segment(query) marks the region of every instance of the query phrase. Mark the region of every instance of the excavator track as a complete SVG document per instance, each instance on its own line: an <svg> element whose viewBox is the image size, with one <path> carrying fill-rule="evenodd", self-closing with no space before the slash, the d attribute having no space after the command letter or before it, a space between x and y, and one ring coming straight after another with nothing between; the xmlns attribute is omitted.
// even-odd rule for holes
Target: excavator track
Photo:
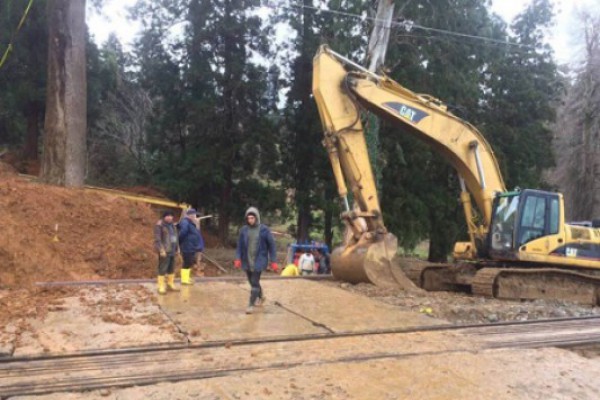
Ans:
<svg viewBox="0 0 600 400"><path fill-rule="evenodd" d="M555 268L482 268L475 275L471 283L472 293L475 295L505 299L533 299L562 300L595 305L600 304L600 277L591 273L564 270Z"/></svg>
<svg viewBox="0 0 600 400"><path fill-rule="evenodd" d="M495 286L498 275L504 270L500 268L483 268L477 272L473 279L471 283L472 294L479 296L495 298L496 296Z"/></svg>
<svg viewBox="0 0 600 400"><path fill-rule="evenodd" d="M475 267L466 265L440 264L430 264L422 263L410 263L403 268L407 276L417 286L428 291L468 291L468 287L470 280L468 275L472 275L471 271Z"/></svg>
<svg viewBox="0 0 600 400"><path fill-rule="evenodd" d="M404 272L413 283L418 287L428 291L450 291L453 289L442 277L443 274L451 268L451 266L443 264L411 264L409 266L404 268Z"/></svg>
<svg viewBox="0 0 600 400"><path fill-rule="evenodd" d="M411 263L403 267L403 269L407 277L418 287L423 288L423 274L426 269L430 267L428 264L416 263Z"/></svg>

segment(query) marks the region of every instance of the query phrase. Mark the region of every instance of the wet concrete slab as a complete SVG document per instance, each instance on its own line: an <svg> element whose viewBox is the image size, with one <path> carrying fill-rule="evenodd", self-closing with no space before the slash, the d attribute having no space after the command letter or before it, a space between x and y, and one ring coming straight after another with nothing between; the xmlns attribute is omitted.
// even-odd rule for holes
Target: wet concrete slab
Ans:
<svg viewBox="0 0 600 400"><path fill-rule="evenodd" d="M328 333L325 329L314 325L304 318L275 305L271 301L263 307L256 307L254 314L249 315L245 314L249 293L244 286L234 282L211 282L181 287L180 293L170 293L159 298L159 304L164 311L188 337L192 343L219 341L271 338L294 335Z"/></svg>
<svg viewBox="0 0 600 400"><path fill-rule="evenodd" d="M14 350L14 343L15 339L16 339L14 335L4 334L0 334L0 358L4 357L8 357L11 356Z"/></svg>
<svg viewBox="0 0 600 400"><path fill-rule="evenodd" d="M47 353L67 353L97 350L167 344L188 343L185 337L152 300L152 293L137 285L134 287L117 287L81 289L77 295L64 298L61 305L55 308L42 318L27 319L28 328L19 336L13 356L23 356Z"/></svg>
<svg viewBox="0 0 600 400"><path fill-rule="evenodd" d="M339 289L313 282L300 279L293 280L266 280L262 282L268 302L262 307L255 307L255 312L251 315L245 314L249 293L248 283L232 282L207 282L191 286L182 286L180 293L172 293L158 297L159 304L163 310L192 343L250 340L302 335L351 332L371 330L403 329L444 324L445 322L421 314L401 311L396 307Z"/></svg>
<svg viewBox="0 0 600 400"><path fill-rule="evenodd" d="M251 340L326 334L330 332L351 332L396 329L435 325L444 322L416 313L404 312L393 306L333 287L301 279L286 280L266 280L262 282L268 300L263 307L255 307L255 314L245 315L249 293L249 285L241 281L214 281L181 287L181 292L170 292L164 296L155 295L155 285L119 285L81 288L71 292L50 308L48 313L25 321L26 328L18 332L18 337L7 337L0 341L0 354L19 356L79 352L121 348Z"/></svg>
<svg viewBox="0 0 600 400"><path fill-rule="evenodd" d="M261 283L270 302L275 301L285 308L304 317L309 320L325 326L336 333L382 329L400 329L416 327L440 325L448 322L436 319L421 314L402 311L395 306L382 303L372 299L333 287L301 279L291 279L279 281L265 281Z"/></svg>

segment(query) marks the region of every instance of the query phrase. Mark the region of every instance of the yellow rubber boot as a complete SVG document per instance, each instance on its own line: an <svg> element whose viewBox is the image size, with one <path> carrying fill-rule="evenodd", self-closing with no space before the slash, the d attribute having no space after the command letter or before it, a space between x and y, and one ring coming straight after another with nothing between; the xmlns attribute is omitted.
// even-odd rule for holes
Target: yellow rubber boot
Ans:
<svg viewBox="0 0 600 400"><path fill-rule="evenodd" d="M182 267L181 272L181 284L184 285L193 285L194 283L193 279L191 276L191 269L183 269Z"/></svg>
<svg viewBox="0 0 600 400"><path fill-rule="evenodd" d="M157 281L158 293L162 295L166 294L166 291L165 276L158 276Z"/></svg>
<svg viewBox="0 0 600 400"><path fill-rule="evenodd" d="M166 274L167 282L167 289L170 291L179 291L180 289L176 287L175 286L175 275L173 274L168 274L167 276Z"/></svg>

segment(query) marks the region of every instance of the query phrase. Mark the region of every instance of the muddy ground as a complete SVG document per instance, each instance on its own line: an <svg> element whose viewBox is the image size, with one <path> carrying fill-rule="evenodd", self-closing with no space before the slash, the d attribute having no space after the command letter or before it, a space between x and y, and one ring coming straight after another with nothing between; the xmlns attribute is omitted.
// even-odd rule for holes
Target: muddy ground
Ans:
<svg viewBox="0 0 600 400"><path fill-rule="evenodd" d="M100 399L121 400L131 399L172 400L200 399L205 400L236 399L343 400L347 399L418 400L443 400L452 399L475 400L595 400L600 398L600 390L596 383L600 365L569 352L556 349L538 350L500 350L483 353L456 353L443 356L426 356L403 359L387 359L350 363L316 364L287 369L266 370L221 377L122 389L106 389L84 393L61 393L37 397L18 397L10 400L61 400Z"/></svg>
<svg viewBox="0 0 600 400"><path fill-rule="evenodd" d="M332 281L324 281L325 284L369 297L387 304L397 306L404 311L419 312L432 317L442 319L455 324L489 323L507 321L521 321L554 318L581 317L585 316L600 315L600 307L585 305L563 301L534 300L512 301L478 297L463 293L439 292L423 292L418 294L408 293L400 289L382 288L369 284L363 283L354 285L348 283ZM219 260L221 264L229 267L233 263L234 251L229 248L207 249L208 255ZM233 275L239 271L231 271Z"/></svg>
<svg viewBox="0 0 600 400"><path fill-rule="evenodd" d="M488 323L506 321L522 321L555 318L578 317L596 315L600 315L600 308L592 306L560 301L537 300L511 301L477 297L466 294L445 292L428 292L420 294L410 294L398 289L379 288L369 284L362 284L354 285L337 282L326 283L355 293L359 293L387 304L398 306L402 310L419 312L457 324Z"/></svg>
<svg viewBox="0 0 600 400"><path fill-rule="evenodd" d="M224 344L198 349L189 348L171 352L159 363L139 359L128 374L164 368L165 374L175 371L225 371L205 378L119 389L114 387L88 392L54 394L36 397L12 397L11 400L114 399L440 399L600 399L600 385L595 377L600 373L600 363L590 355L583 357L574 352L557 349L489 349L476 337L450 332L434 331L347 337L330 340L286 341L245 345ZM71 352L101 348L107 349L162 343L209 342L220 338L271 337L278 332L290 334L328 329L335 332L403 326L411 320L413 324L436 324L436 319L423 313L408 312L334 283L319 283L300 280L264 281L269 302L253 315L244 315L244 304L249 289L241 282L208 282L194 286L189 296L183 291L162 297L155 296L151 286L121 285L60 290L46 313L36 316L19 340L16 355ZM97 369L102 379L106 376L103 365L89 364L89 370ZM301 302L303 294L316 301ZM114 363L113 368L127 368ZM93 372L83 371L83 377Z"/></svg>

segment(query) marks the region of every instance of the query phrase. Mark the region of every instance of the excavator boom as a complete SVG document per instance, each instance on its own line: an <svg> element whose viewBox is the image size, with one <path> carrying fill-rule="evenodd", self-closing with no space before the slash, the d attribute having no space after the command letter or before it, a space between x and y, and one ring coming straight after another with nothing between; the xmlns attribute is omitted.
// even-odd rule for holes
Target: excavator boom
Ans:
<svg viewBox="0 0 600 400"><path fill-rule="evenodd" d="M350 95L346 86L348 74L343 65L323 47L314 59L313 91L318 107L324 130L324 144L330 159L340 197L344 200L345 211L341 215L347 226L347 235L344 245L332 252L331 263L334 276L352 282L371 282L380 286L400 286L408 290L416 288L393 261L397 251L397 238L388 232L384 225L374 178L369 158L358 105ZM348 187L352 194L354 205L351 210L348 200Z"/></svg>
<svg viewBox="0 0 600 400"><path fill-rule="evenodd" d="M322 45L314 59L313 91L323 125L324 141L334 173L339 195L344 200L345 212L342 216L351 233L342 248L333 254L332 264L334 273L347 280L356 281L386 282L404 280L395 267L392 260L397 251L397 240L392 234L388 233L383 220L360 117L361 106L381 117L387 118L404 127L410 132L428 142L456 168L461 179L462 199L469 228L470 243L459 248L466 258L474 258L479 243L485 240L492 215L492 202L496 193L505 191L504 183L491 148L479 131L471 125L448 112L441 102L429 96L418 95L387 78L379 76L367 71ZM471 205L471 192L481 216L478 221ZM367 268L368 260L386 260L376 263L377 267ZM348 201L349 189L354 200L354 206L351 211Z"/></svg>

